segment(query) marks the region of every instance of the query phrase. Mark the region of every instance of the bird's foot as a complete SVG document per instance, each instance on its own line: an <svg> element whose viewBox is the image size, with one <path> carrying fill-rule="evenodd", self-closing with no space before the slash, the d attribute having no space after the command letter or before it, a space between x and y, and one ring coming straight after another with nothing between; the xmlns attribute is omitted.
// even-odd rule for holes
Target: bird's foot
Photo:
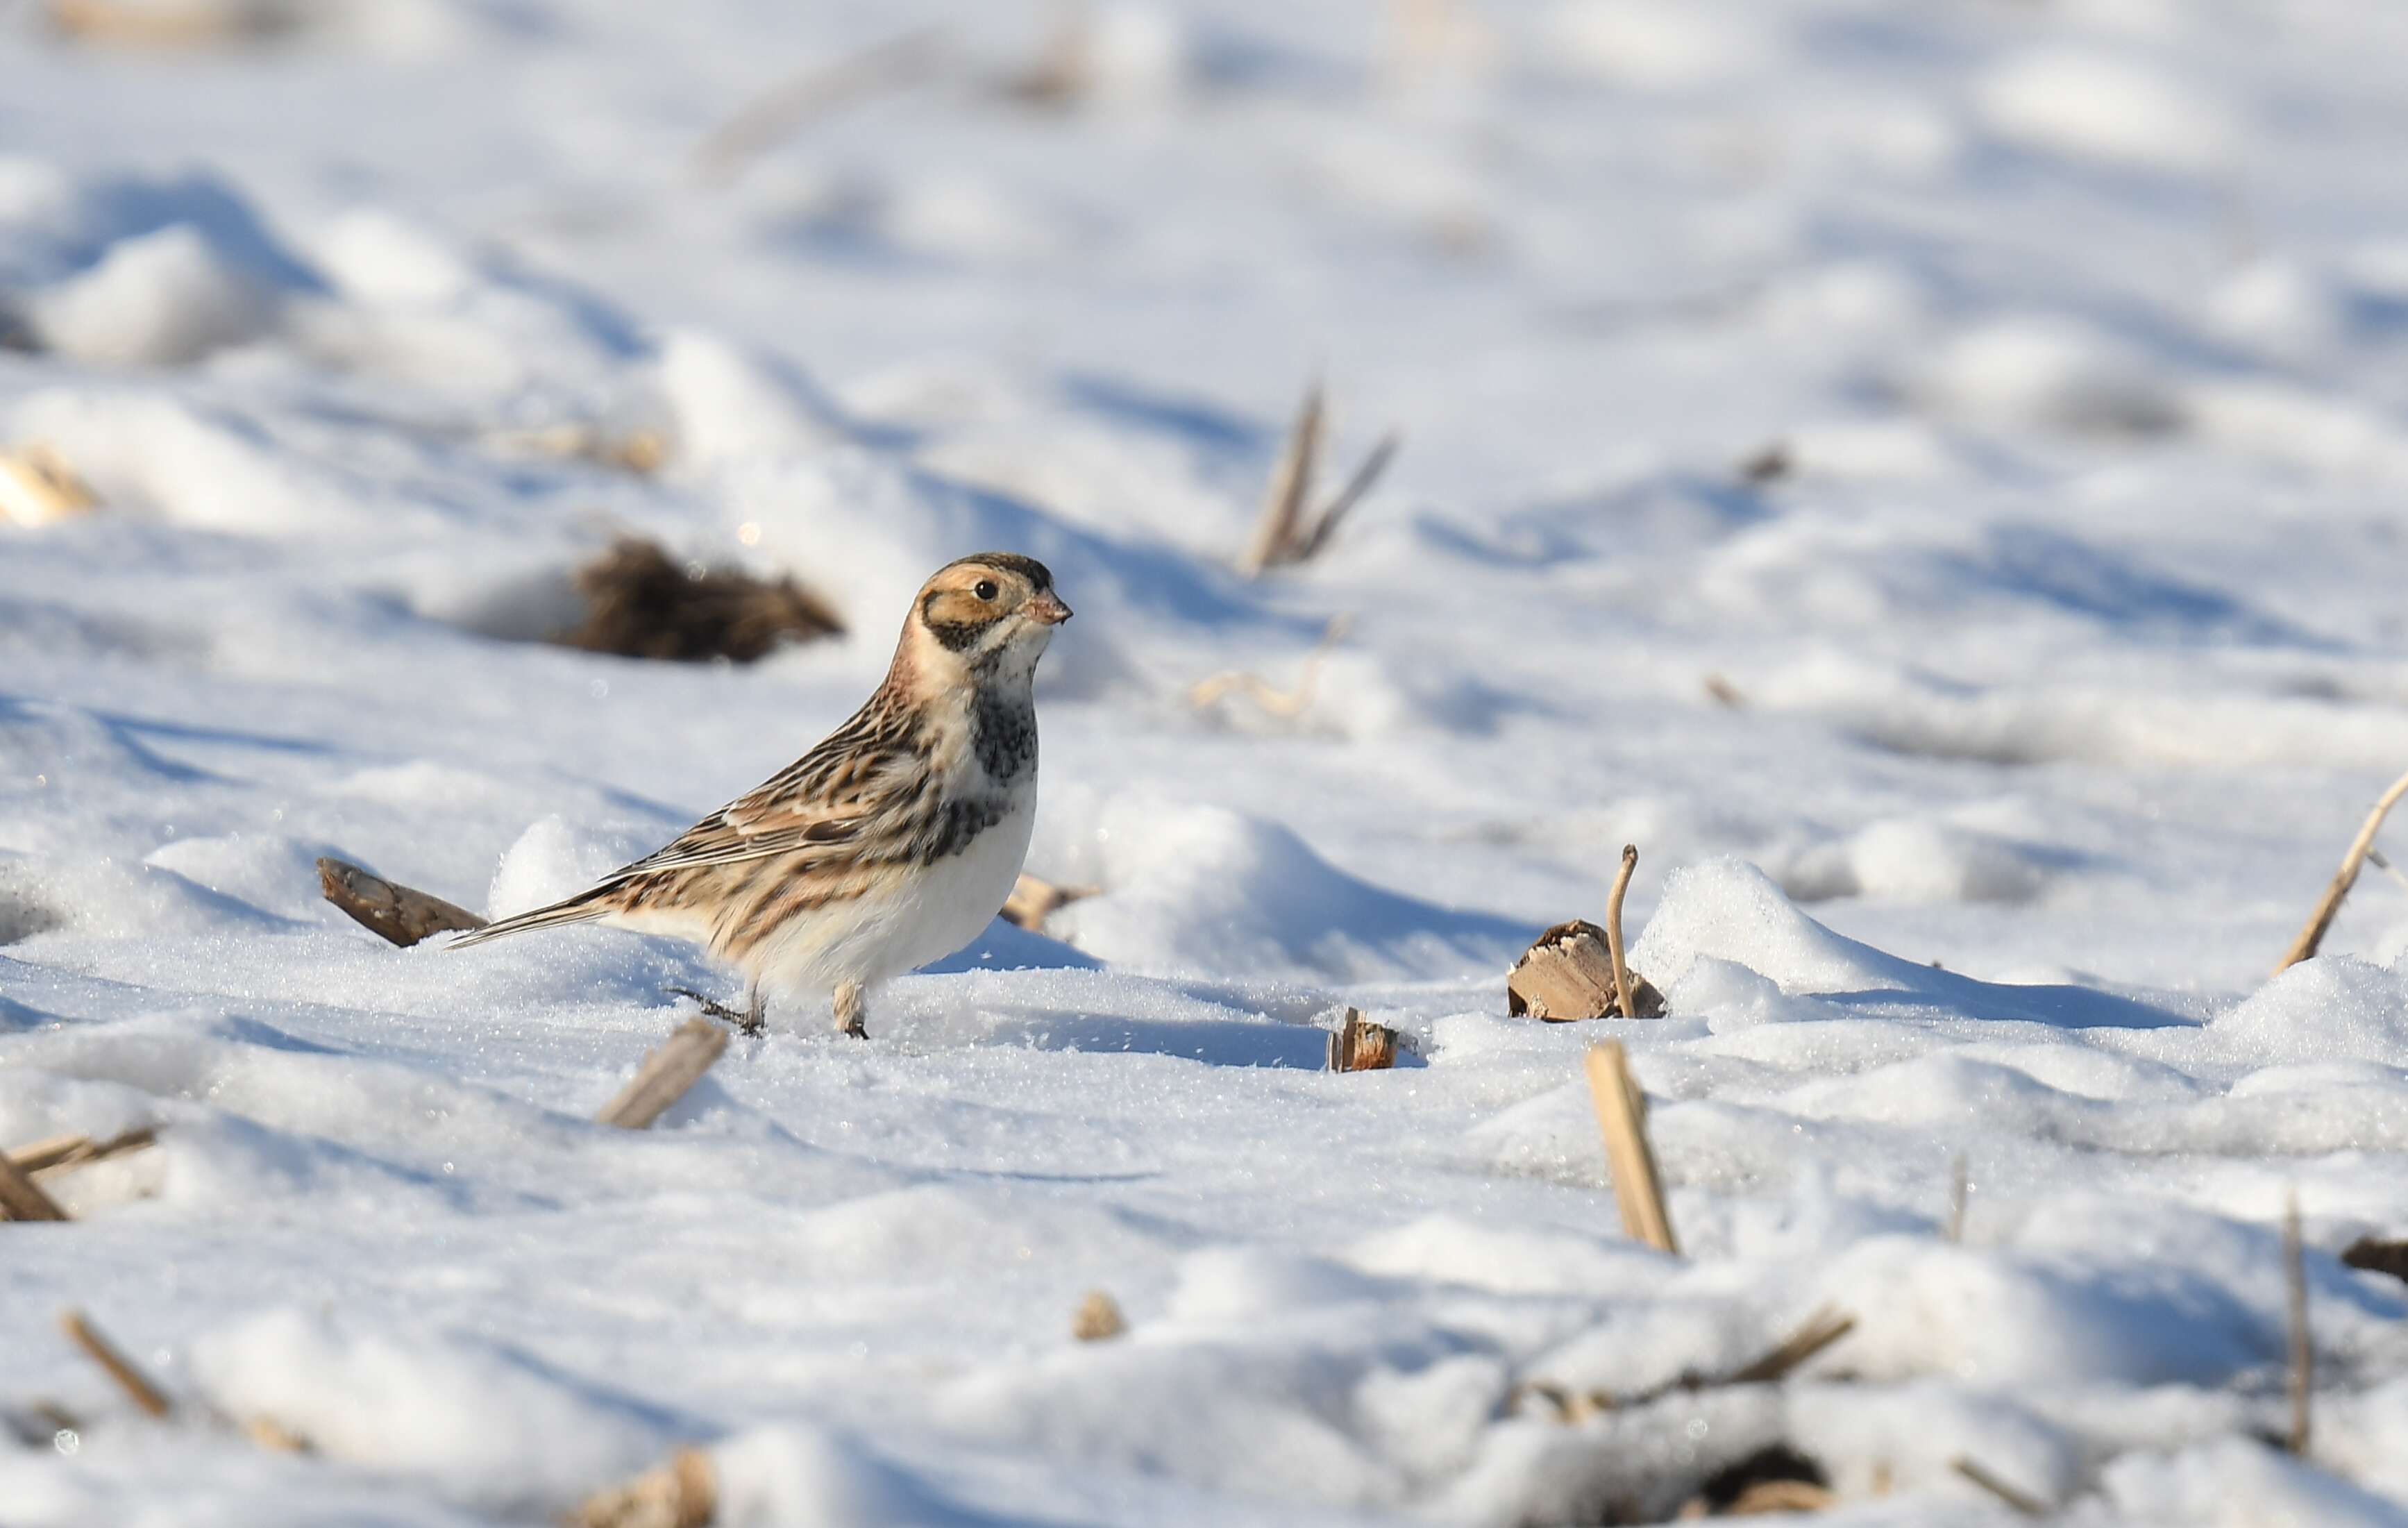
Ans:
<svg viewBox="0 0 2408 1528"><path fill-rule="evenodd" d="M746 1010L738 1010L692 989L672 985L665 989L672 996L689 999L695 1002L704 1016L729 1023L746 1036L757 1036L766 1029L766 1015L762 1007L757 1004Z"/></svg>
<svg viewBox="0 0 2408 1528"><path fill-rule="evenodd" d="M855 1039L867 1039L866 1019L866 995L860 983L847 982L838 987L833 996L833 1009L841 1032Z"/></svg>

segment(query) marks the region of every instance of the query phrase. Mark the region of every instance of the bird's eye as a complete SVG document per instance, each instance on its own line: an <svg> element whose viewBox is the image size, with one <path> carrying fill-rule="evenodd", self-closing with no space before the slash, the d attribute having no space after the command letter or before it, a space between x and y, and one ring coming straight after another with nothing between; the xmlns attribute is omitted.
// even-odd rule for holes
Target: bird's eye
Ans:
<svg viewBox="0 0 2408 1528"><path fill-rule="evenodd" d="M996 584L991 580L981 580L975 584L973 592L976 598L982 601L990 601L996 598L999 591Z"/></svg>

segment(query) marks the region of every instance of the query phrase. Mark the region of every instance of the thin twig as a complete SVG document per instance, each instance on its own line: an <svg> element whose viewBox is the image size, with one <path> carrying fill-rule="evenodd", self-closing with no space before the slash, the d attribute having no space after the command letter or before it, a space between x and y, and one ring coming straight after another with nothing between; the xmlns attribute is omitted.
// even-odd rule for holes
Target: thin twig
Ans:
<svg viewBox="0 0 2408 1528"><path fill-rule="evenodd" d="M1776 1382L1849 1333L1856 1326L1855 1318L1826 1307L1815 1312L1793 1334L1770 1351L1717 1382L1730 1385Z"/></svg>
<svg viewBox="0 0 2408 1528"><path fill-rule="evenodd" d="M80 1310L70 1309L61 1314L61 1326L67 1335L125 1391L138 1408L153 1419L165 1419L174 1407L165 1392L99 1333Z"/></svg>
<svg viewBox="0 0 2408 1528"><path fill-rule="evenodd" d="M1243 692L1268 714L1283 718L1297 717L1309 706L1317 688L1320 673L1330 653L1351 629L1352 613L1343 613L1332 617L1313 649L1307 656L1297 683L1291 690L1280 691L1255 674L1232 670L1213 674L1191 686L1187 698L1190 704L1199 709L1212 705L1232 692Z"/></svg>
<svg viewBox="0 0 2408 1528"><path fill-rule="evenodd" d="M2286 1446L2296 1456L2305 1457L2310 1444L2314 1357L2309 1326L2303 1248L2297 1195L2295 1189L2287 1194L2283 1227L2283 1253L2286 1280L2288 1336L2290 1421Z"/></svg>
<svg viewBox="0 0 2408 1528"><path fill-rule="evenodd" d="M1622 918L1624 901L1640 856L1635 845L1626 844L1607 904L1607 925L1608 945L1620 1016L1627 1018L1637 1017L1630 973L1626 959Z"/></svg>
<svg viewBox="0 0 2408 1528"><path fill-rule="evenodd" d="M2020 1515L2037 1517L2046 1515L2048 1504L2003 1480L1969 1457L1959 1456L1952 1462L1952 1468L1960 1476L1989 1492Z"/></svg>
<svg viewBox="0 0 2408 1528"><path fill-rule="evenodd" d="M1584 1065L1605 1146L1612 1189L1627 1235L1676 1256L1679 1249L1664 1199L1657 1162L1646 1132L1644 1099L1630 1073L1627 1052L1619 1041L1608 1041L1589 1046Z"/></svg>
<svg viewBox="0 0 2408 1528"><path fill-rule="evenodd" d="M2360 827L2332 881L2329 885L2293 944L2274 970L2275 975L2302 960L2313 958L2359 872L2361 867L2386 815L2408 790L2408 773L2404 773L2385 791Z"/></svg>
<svg viewBox="0 0 2408 1528"><path fill-rule="evenodd" d="M596 1117L598 1122L630 1130L646 1130L713 1066L729 1043L726 1030L707 1018L698 1017L686 1020L666 1042L647 1056L635 1077Z"/></svg>
<svg viewBox="0 0 2408 1528"><path fill-rule="evenodd" d="M0 1220L65 1222L71 1217L11 1159L0 1155Z"/></svg>
<svg viewBox="0 0 2408 1528"><path fill-rule="evenodd" d="M1253 539L1239 564L1239 572L1252 578L1288 558L1314 483L1324 423L1324 394L1317 379L1308 389L1269 483Z"/></svg>
<svg viewBox="0 0 2408 1528"><path fill-rule="evenodd" d="M1344 518L1379 481L1400 446L1400 437L1392 431L1379 440L1372 453L1316 519L1311 530L1302 536L1289 560L1305 561L1320 554Z"/></svg>

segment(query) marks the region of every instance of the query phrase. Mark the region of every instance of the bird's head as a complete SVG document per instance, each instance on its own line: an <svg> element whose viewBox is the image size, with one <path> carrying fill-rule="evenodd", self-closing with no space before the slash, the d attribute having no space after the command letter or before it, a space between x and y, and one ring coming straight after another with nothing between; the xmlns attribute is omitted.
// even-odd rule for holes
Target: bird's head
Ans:
<svg viewBox="0 0 2408 1528"><path fill-rule="evenodd" d="M1002 674L1028 676L1057 627L1073 613L1053 592L1051 572L1039 561L1010 553L982 553L960 558L938 570L920 589L905 627L904 648L923 673Z"/></svg>

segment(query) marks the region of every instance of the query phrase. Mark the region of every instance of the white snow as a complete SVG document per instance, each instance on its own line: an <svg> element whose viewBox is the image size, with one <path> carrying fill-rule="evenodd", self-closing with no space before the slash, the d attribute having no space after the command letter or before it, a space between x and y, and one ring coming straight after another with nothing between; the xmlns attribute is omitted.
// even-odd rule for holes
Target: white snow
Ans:
<svg viewBox="0 0 2408 1528"><path fill-rule="evenodd" d="M2358 1235L2408 1236L2408 901L2370 867L2314 960L2268 979L2372 798L2408 763L2408 13L2350 0L1917 5L1902 0L1101 1L1093 7L369 0L310 7L176 5L243 23L193 46L135 48L0 13L0 451L50 453L100 499L93 512L0 529L0 1145L152 1127L156 1146L44 1179L77 1223L0 1225L0 1521L9 1528L534 1522L692 1444L712 1458L727 1524L1589 1523L1669 1518L1716 1471L1784 1443L1828 1474L1844 1523L2006 1521L1961 1459L2084 1524L2408 1521L2408 1288L2336 1260ZM937 564L987 546L1042 557L1075 611L1039 674L1044 765L1030 869L1094 895L893 983L858 1044L785 1008L642 1134L590 1122L701 991L735 990L688 946L584 927L466 951L391 948L322 902L313 862L332 853L470 907L505 913L566 893L772 772L848 714L882 672L909 594ZM541 644L577 613L572 570L621 534L808 584L849 629L749 667L639 664ZM1503 972L1545 925L1598 917L1623 843L1643 850L1627 916L1664 1019L1553 1027L1504 1016ZM1393 428L1402 453L1320 559L1249 584L1232 572L1302 388L1328 396L1327 490ZM1581 1060L1606 1034L1630 1047L1684 1255L1622 1235ZM2300 1209L2316 1392L2307 1454L2290 1455L2283 1213ZM1780 1388L1677 1388L1753 1360L1828 1305L1856 1325ZM149 1422L56 1330L82 1307L182 1403ZM1324 1074L1325 1029L1351 1005L1406 1037L1394 1071ZM716 172L695 151L748 101L803 108ZM1527 1386L1643 1398L1568 1423ZM1081 1344L1069 1316L1100 1288L1131 1330ZM595 459L639 437L666 450L649 474ZM288 1456L244 1437L260 1419L313 1445Z"/></svg>

